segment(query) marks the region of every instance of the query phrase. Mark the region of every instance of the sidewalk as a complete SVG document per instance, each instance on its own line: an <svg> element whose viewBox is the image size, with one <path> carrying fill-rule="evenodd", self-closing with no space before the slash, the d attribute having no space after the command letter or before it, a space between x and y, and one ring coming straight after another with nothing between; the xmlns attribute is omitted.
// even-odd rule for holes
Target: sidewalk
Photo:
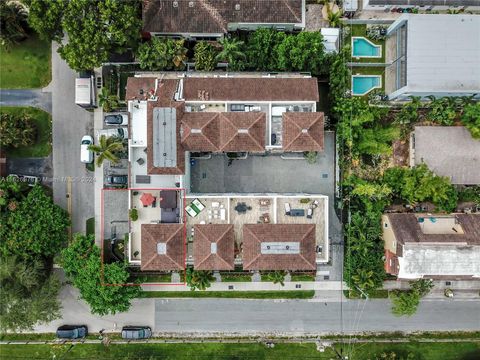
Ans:
<svg viewBox="0 0 480 360"><path fill-rule="evenodd" d="M327 291L339 291L347 289L346 285L339 281L333 281L315 282L285 282L283 286L269 282L220 282L212 283L210 287L205 291L287 291L304 290ZM159 285L151 284L153 285L143 284L141 288L145 291L169 291L173 292L178 291L190 291L190 288L186 285L181 285L165 284Z"/></svg>

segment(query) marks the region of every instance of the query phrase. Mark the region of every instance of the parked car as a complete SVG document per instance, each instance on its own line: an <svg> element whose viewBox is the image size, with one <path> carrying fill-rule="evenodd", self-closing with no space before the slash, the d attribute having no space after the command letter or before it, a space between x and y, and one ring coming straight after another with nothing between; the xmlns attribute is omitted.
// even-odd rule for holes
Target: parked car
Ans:
<svg viewBox="0 0 480 360"><path fill-rule="evenodd" d="M29 186L33 186L38 183L41 183L41 178L37 176L26 175L10 174L9 176L19 182L24 182L28 184Z"/></svg>
<svg viewBox="0 0 480 360"><path fill-rule="evenodd" d="M93 161L93 152L87 148L93 144L93 140L92 136L88 135L84 135L81 140L81 144L80 159L82 163L92 163Z"/></svg>
<svg viewBox="0 0 480 360"><path fill-rule="evenodd" d="M126 326L122 328L122 330L121 335L123 339L131 339L135 340L140 339L147 339L151 337L152 336L152 332L150 327L144 326Z"/></svg>
<svg viewBox="0 0 480 360"><path fill-rule="evenodd" d="M98 130L97 133L97 137L99 140L101 136L104 135L108 138L111 137L117 137L121 139L128 139L128 132L127 128L117 128L115 129L108 129Z"/></svg>
<svg viewBox="0 0 480 360"><path fill-rule="evenodd" d="M107 175L105 179L105 184L110 185L127 185L128 183L128 176L126 175Z"/></svg>
<svg viewBox="0 0 480 360"><path fill-rule="evenodd" d="M74 339L85 338L88 334L88 330L87 326L83 325L62 325L57 329L56 334L57 338L66 339Z"/></svg>
<svg viewBox="0 0 480 360"><path fill-rule="evenodd" d="M126 114L117 113L115 114L109 114L104 117L104 121L105 125L118 125L116 126L128 125L128 115Z"/></svg>

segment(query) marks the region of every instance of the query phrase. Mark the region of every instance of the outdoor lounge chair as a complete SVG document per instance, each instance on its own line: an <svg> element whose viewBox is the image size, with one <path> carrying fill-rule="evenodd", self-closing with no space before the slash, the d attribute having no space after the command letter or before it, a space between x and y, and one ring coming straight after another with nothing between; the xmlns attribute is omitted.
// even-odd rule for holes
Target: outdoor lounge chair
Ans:
<svg viewBox="0 0 480 360"><path fill-rule="evenodd" d="M289 215L291 214L291 210L290 205L289 203L285 203L284 205L285 209L285 215Z"/></svg>

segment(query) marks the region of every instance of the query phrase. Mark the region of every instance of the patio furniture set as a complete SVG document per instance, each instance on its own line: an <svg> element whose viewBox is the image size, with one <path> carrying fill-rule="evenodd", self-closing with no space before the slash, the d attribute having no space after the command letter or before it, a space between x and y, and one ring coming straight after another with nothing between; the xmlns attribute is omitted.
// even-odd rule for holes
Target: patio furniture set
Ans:
<svg viewBox="0 0 480 360"><path fill-rule="evenodd" d="M206 209L208 216L208 220L217 219L224 221L226 220L226 209L223 204L214 200L211 204L211 208ZM188 205L187 205L185 209L188 215L192 217L195 217L207 208L205 206L199 199L195 199ZM201 221L200 224L205 224L207 221Z"/></svg>
<svg viewBox="0 0 480 360"><path fill-rule="evenodd" d="M252 210L252 208L251 206L247 206L245 202L238 202L234 209L236 211L240 214L244 214L248 212L246 211Z"/></svg>
<svg viewBox="0 0 480 360"><path fill-rule="evenodd" d="M160 200L159 198L160 206L160 221L156 220L150 222L152 223L179 223L180 217L180 210L177 206L177 192L174 190L165 190L160 192ZM157 202L158 197L154 196L150 193L143 193L140 198L140 202L141 202L144 208L151 206L152 208L156 208ZM133 193L134 196L138 195L138 191Z"/></svg>
<svg viewBox="0 0 480 360"><path fill-rule="evenodd" d="M306 216L309 220L313 218L313 213L314 209L318 207L318 201L314 199L309 205L305 213L305 209L300 209L302 208L296 209L291 209L291 207L289 203L287 201L284 205L285 210L285 214L286 216L299 217L304 217L306 212Z"/></svg>

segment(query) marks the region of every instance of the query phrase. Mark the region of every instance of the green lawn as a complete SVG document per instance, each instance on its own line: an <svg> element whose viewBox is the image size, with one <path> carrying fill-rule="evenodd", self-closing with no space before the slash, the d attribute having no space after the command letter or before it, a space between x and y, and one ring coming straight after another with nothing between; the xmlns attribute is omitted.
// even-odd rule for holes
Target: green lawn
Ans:
<svg viewBox="0 0 480 360"><path fill-rule="evenodd" d="M250 275L239 274L235 274L221 273L222 282L249 282L253 281L251 280L252 276Z"/></svg>
<svg viewBox="0 0 480 360"><path fill-rule="evenodd" d="M247 344L196 343L178 344L139 344L133 343L126 345L111 345L107 347L95 344L77 344L70 348L70 344L60 345L1 345L0 350L0 359L52 359L55 354L56 358L67 359L120 359L124 360L133 359L154 359L171 360L175 359L204 360L258 359L263 360L315 359L324 360L338 358L332 349L328 348L324 353L317 352L315 344L276 344L274 348L268 348L262 344L253 343ZM471 360L478 359L480 355L480 345L476 343L413 343L387 344L370 343L351 345L336 345L337 351L345 355L349 355L350 360L362 360L379 358L384 353L396 352L398 358L405 358L409 352L414 360Z"/></svg>
<svg viewBox="0 0 480 360"><path fill-rule="evenodd" d="M314 275L304 274L292 274L291 277L291 282L302 281L315 281L315 277Z"/></svg>
<svg viewBox="0 0 480 360"><path fill-rule="evenodd" d="M134 276L135 279L139 279L143 282L148 283L171 283L171 274L161 274L149 275L139 274Z"/></svg>
<svg viewBox="0 0 480 360"><path fill-rule="evenodd" d="M51 80L51 47L50 43L39 39L36 35L32 35L27 39L18 44L13 46L9 51L5 51L2 47L0 50L0 88L16 89L21 88L40 88L48 85Z"/></svg>
<svg viewBox="0 0 480 360"><path fill-rule="evenodd" d="M145 291L141 293L141 297L150 298L238 298L261 299L308 299L313 298L315 292L312 290L298 290L293 291L177 291L173 292L169 291Z"/></svg>
<svg viewBox="0 0 480 360"><path fill-rule="evenodd" d="M17 113L30 115L37 127L37 136L36 143L27 147L11 148L7 149L7 155L12 158L31 157L44 157L49 156L52 150L51 141L52 143L52 129L51 116L46 111L31 107L1 107L1 113Z"/></svg>

